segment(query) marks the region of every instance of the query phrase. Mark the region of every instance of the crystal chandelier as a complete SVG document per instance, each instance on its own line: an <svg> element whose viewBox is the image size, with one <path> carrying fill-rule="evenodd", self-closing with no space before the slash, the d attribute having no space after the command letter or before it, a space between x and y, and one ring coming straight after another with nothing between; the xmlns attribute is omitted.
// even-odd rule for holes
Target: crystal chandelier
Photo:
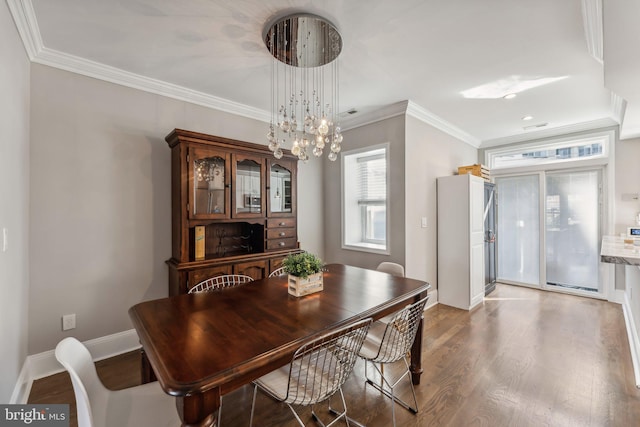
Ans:
<svg viewBox="0 0 640 427"><path fill-rule="evenodd" d="M308 161L310 152L317 157L321 157L324 150L329 149L328 160L335 161L340 151L343 138L339 124L336 120L339 106L338 75L338 57L342 48L342 39L336 28L328 21L318 16L306 14L294 14L279 19L265 27L263 39L269 51L273 57L271 71L271 121L268 132L269 148L279 160L283 155L282 146L291 147L291 152L304 162Z"/></svg>

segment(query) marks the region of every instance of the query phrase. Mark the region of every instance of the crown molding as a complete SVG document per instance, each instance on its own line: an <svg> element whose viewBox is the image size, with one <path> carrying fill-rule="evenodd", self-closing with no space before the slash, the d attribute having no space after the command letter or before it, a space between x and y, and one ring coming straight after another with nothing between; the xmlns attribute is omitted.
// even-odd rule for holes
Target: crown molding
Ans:
<svg viewBox="0 0 640 427"><path fill-rule="evenodd" d="M27 53L32 62L53 67L78 74L159 95L268 123L270 119L270 112L177 85L146 77L45 47L42 40L31 0L6 0ZM535 132L483 141L476 138L459 128L409 100L398 102L370 112L343 119L342 126L345 131L386 119L406 114L438 129L476 148L481 148L578 131L587 130L614 125L614 120L622 123L626 106L625 100L612 93L612 115L614 119L603 119L593 122L583 123ZM583 16L585 24L585 32L590 51L602 63L602 0L583 0Z"/></svg>
<svg viewBox="0 0 640 427"><path fill-rule="evenodd" d="M448 134L476 148L479 148L481 141L457 127L411 101L408 101L407 114Z"/></svg>
<svg viewBox="0 0 640 427"><path fill-rule="evenodd" d="M603 7L602 0L582 0L582 7L583 23L585 32L585 36L589 53L599 62L603 65Z"/></svg>
<svg viewBox="0 0 640 427"><path fill-rule="evenodd" d="M612 119L616 121L619 125L619 139L622 140L636 138L640 137L640 128L638 127L629 129L629 126L624 126L624 121L626 113L626 109L628 104L626 100L614 92L611 92L611 111Z"/></svg>
<svg viewBox="0 0 640 427"><path fill-rule="evenodd" d="M33 62L49 66L124 86L211 108L265 122L269 122L271 116L267 111L190 89L177 85L146 77L72 55L43 47Z"/></svg>
<svg viewBox="0 0 640 427"><path fill-rule="evenodd" d="M573 133L579 132L590 131L618 125L618 123L609 117L603 118L591 121L556 127L533 132L527 132L522 134L493 139L482 141L481 148L486 148L520 142L531 141L544 138L562 136Z"/></svg>
<svg viewBox="0 0 640 427"><path fill-rule="evenodd" d="M630 128L625 128L621 127L619 139L622 140L640 138L640 127Z"/></svg>
<svg viewBox="0 0 640 427"><path fill-rule="evenodd" d="M256 108L173 84L150 78L48 48L43 45L31 0L7 0L13 17L26 50L32 62L56 68L97 79L195 104L268 123L271 117L268 111ZM341 124L344 130L348 130L404 114L407 114L473 146L478 149L480 141L458 128L416 104L410 101L402 101L367 113L344 119Z"/></svg>
<svg viewBox="0 0 640 427"><path fill-rule="evenodd" d="M401 101L396 103L385 106L375 110L361 113L351 116L345 117L341 114L340 125L343 131L353 129L405 114L407 110L408 101Z"/></svg>
<svg viewBox="0 0 640 427"><path fill-rule="evenodd" d="M476 148L480 146L480 141L462 130L409 100L404 100L381 108L373 111L345 119L341 123L342 130L348 130L374 123L386 119L406 114L440 130Z"/></svg>
<svg viewBox="0 0 640 427"><path fill-rule="evenodd" d="M611 102L612 118L616 121L622 126L624 119L626 110L627 102L626 100L615 93L611 91Z"/></svg>
<svg viewBox="0 0 640 427"><path fill-rule="evenodd" d="M31 0L6 0L8 6L19 34L22 40L27 54L31 61L35 59L43 46L42 40Z"/></svg>
<svg viewBox="0 0 640 427"><path fill-rule="evenodd" d="M31 0L6 0L28 55L32 62L53 67L78 74L171 98L269 123L270 113L264 110L256 108L173 84L150 78L52 49L47 48L43 45Z"/></svg>

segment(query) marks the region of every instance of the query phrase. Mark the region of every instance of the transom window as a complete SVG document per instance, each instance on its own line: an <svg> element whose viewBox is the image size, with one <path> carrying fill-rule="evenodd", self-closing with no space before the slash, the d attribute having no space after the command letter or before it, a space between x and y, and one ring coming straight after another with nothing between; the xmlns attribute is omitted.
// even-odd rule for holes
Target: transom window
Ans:
<svg viewBox="0 0 640 427"><path fill-rule="evenodd" d="M556 141L544 144L539 144L533 145L527 144L505 149L487 150L487 160L489 165L492 170L528 166L545 165L570 161L605 158L608 156L608 138L598 136L571 140Z"/></svg>

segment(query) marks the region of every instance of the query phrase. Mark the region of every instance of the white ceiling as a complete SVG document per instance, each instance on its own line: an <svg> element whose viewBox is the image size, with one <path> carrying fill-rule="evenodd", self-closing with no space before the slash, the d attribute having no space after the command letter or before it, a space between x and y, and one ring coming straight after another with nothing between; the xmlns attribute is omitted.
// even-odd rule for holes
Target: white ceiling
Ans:
<svg viewBox="0 0 640 427"><path fill-rule="evenodd" d="M621 60L630 49L618 49L615 37L629 37L622 31L604 44L604 65L590 54L587 39L602 40L602 14L591 8L602 0L447 0L305 0L220 1L202 0L120 0L102 1L70 0L8 0L31 60L268 121L270 70L271 58L260 37L266 22L286 12L302 11L326 17L342 32L344 48L340 57L340 110L357 109L352 121L408 99L415 114L474 145L488 146L518 140L623 122L622 136L638 136L624 129L640 129L640 106L634 103L635 94L640 94L640 81L632 78L640 72L640 63ZM468 99L461 92L500 81L562 78L521 92L515 99ZM605 85L605 71L612 76L621 75L620 91L630 94L625 105L625 93L613 94ZM610 51L616 67L609 72L607 61ZM547 126L526 131L522 128L543 123ZM534 117L528 122L520 120L528 114ZM623 4L616 13L625 16ZM625 4L631 0L610 0Z"/></svg>

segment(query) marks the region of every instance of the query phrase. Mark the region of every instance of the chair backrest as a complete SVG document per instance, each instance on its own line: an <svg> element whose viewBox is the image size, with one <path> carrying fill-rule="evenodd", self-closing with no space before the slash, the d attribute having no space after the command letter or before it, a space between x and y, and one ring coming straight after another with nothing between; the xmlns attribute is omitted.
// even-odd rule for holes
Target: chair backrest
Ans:
<svg viewBox="0 0 640 427"><path fill-rule="evenodd" d="M201 282L189 289L188 293L193 293L208 292L233 287L245 283L253 281L252 277L244 275L223 275L219 276L213 277Z"/></svg>
<svg viewBox="0 0 640 427"><path fill-rule="evenodd" d="M281 276L286 274L284 267L279 267L270 273L268 277L274 277Z"/></svg>
<svg viewBox="0 0 640 427"><path fill-rule="evenodd" d="M350 375L371 323L371 319L365 319L354 324L346 326L326 334L299 348L294 355L290 366L287 397L284 401L291 404L308 405L323 401L338 391Z"/></svg>
<svg viewBox="0 0 640 427"><path fill-rule="evenodd" d="M388 273L394 276L400 277L404 277L405 273L404 272L404 267L399 264L391 262L381 262L375 270Z"/></svg>
<svg viewBox="0 0 640 427"><path fill-rule="evenodd" d="M71 337L67 337L58 343L55 350L55 357L69 373L76 398L77 408L78 427L95 427L94 419L107 419L103 413L108 403L110 391L104 387L97 374L96 369L88 349L79 341L75 338Z"/></svg>
<svg viewBox="0 0 640 427"><path fill-rule="evenodd" d="M391 319L387 324L377 355L372 361L379 363L392 363L399 360L407 354L413 344L424 310L424 308L430 296L428 296L410 305L392 315Z"/></svg>

